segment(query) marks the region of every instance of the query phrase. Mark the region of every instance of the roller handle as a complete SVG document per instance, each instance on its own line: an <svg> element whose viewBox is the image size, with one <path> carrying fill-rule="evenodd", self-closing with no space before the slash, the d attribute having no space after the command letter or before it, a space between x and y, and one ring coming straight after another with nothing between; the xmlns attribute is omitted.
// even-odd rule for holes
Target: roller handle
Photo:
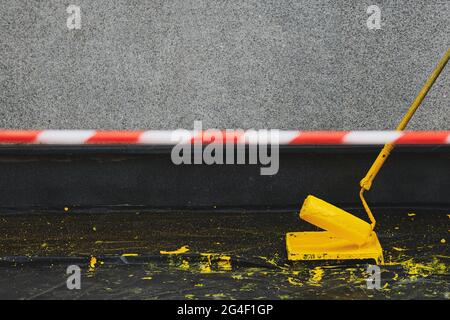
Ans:
<svg viewBox="0 0 450 320"><path fill-rule="evenodd" d="M421 104L430 89L434 83L449 60L450 56L450 48L449 48L430 76L421 90L413 102L408 111L396 129L398 131L404 130L407 125L418 108ZM360 181L360 185L362 189L366 190L370 190L374 179L394 148L394 144L389 143L385 145L364 178Z"/></svg>

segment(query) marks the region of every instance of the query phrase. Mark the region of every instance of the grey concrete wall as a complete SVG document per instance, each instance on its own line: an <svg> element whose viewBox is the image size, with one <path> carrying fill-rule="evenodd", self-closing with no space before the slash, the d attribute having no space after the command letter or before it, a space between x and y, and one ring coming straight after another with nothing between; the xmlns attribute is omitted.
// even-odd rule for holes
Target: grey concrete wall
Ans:
<svg viewBox="0 0 450 320"><path fill-rule="evenodd" d="M295 0L162 0L158 1L116 0L1 0L0 5L0 128L76 128L155 129L192 128L194 120L203 120L206 127L233 128L334 129L393 129L450 43L450 0L355 1ZM445 70L415 117L410 129L450 129L450 68ZM382 30L369 30L366 25L367 5L377 4L382 10ZM66 25L68 4L80 5L82 12L82 30L69 30Z"/></svg>

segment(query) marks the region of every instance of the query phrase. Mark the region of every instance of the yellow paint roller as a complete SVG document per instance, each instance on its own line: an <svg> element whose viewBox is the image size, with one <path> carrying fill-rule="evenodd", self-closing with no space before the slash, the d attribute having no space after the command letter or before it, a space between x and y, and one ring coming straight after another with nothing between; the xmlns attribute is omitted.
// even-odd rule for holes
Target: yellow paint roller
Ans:
<svg viewBox="0 0 450 320"><path fill-rule="evenodd" d="M348 240L360 246L366 242L372 231L371 225L359 218L337 207L311 195L309 195L305 200L301 209L300 214L301 219L330 232L337 237Z"/></svg>
<svg viewBox="0 0 450 320"><path fill-rule="evenodd" d="M287 234L286 241L289 260L356 259L374 258L377 262L383 263L382 250L375 232L373 232L376 222L372 213L364 197L364 192L370 189L376 176L393 149L394 144L386 144L365 176L360 182L361 189L359 194L364 208L369 217L371 224L341 209L311 195L306 198L300 211L300 218L327 231L319 232L295 232ZM403 131L410 120L450 58L450 49L448 49L444 56L434 70L396 129L398 131Z"/></svg>

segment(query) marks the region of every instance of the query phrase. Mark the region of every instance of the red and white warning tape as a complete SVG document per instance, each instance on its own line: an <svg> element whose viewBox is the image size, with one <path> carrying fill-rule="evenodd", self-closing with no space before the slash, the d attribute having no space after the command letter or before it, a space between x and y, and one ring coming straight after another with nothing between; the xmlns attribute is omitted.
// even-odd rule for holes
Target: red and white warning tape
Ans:
<svg viewBox="0 0 450 320"><path fill-rule="evenodd" d="M226 143L244 144L277 143L281 145L322 144L348 144L381 145L386 143L401 144L450 144L450 131L310 131L256 130L199 131L201 132L183 130L167 131L156 130L144 131L114 131L92 130L43 130L39 131L25 130L0 130L0 144L47 144L58 145L81 144L137 144L160 145L174 145L180 143L190 143L201 142L206 144L215 141Z"/></svg>

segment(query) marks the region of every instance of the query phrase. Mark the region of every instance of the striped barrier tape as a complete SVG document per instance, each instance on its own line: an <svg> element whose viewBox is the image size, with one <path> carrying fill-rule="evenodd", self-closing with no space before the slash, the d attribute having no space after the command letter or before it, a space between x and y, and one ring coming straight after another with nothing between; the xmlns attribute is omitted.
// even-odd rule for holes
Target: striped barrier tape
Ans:
<svg viewBox="0 0 450 320"><path fill-rule="evenodd" d="M158 145L173 145L181 143L201 143L206 144L215 141L224 143L243 144L255 144L262 143L266 144L277 143L281 145L324 144L337 145L341 144L354 145L381 145L387 143L392 143L397 145L428 144L450 144L450 131L299 131L277 130L230 130L224 131L216 130L196 131L178 130L170 131L160 130L138 131L75 130L74 130L0 130L0 144L47 144L51 145L94 144L135 144Z"/></svg>

